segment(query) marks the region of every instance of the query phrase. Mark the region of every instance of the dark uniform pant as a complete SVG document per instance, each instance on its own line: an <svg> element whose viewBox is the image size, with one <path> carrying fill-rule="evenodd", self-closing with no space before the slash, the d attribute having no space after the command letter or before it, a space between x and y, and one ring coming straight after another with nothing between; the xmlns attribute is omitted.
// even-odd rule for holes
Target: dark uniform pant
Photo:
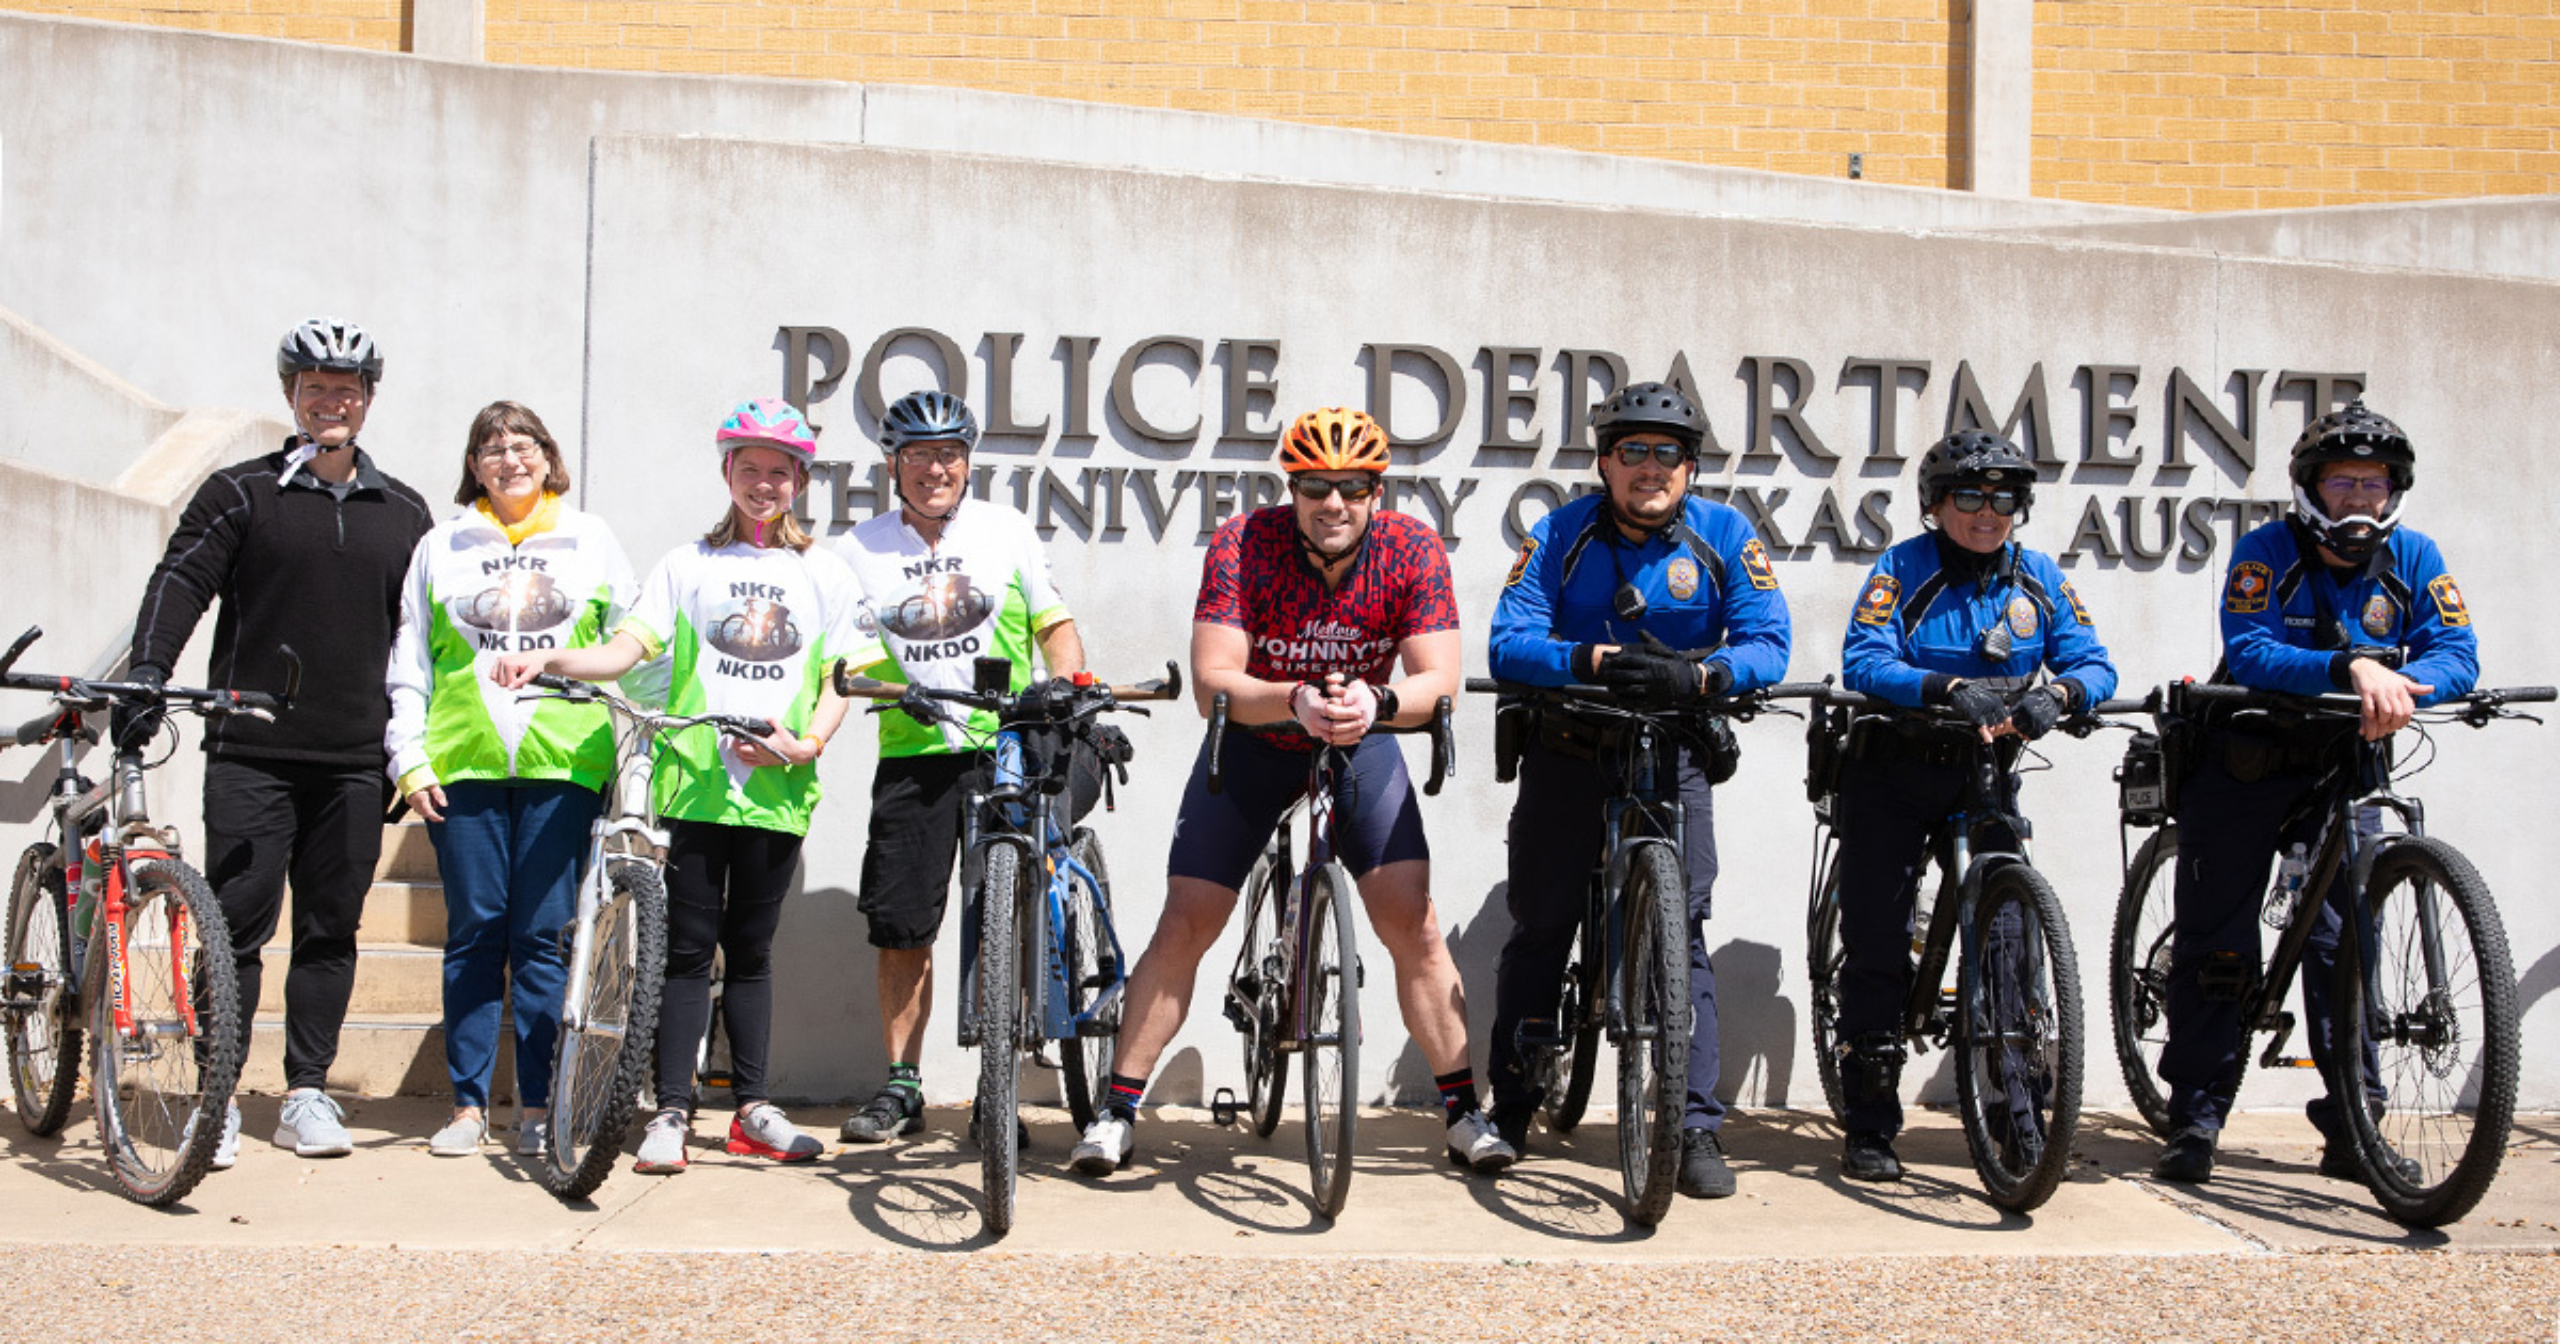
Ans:
<svg viewBox="0 0 2560 1344"><path fill-rule="evenodd" d="M1839 933L1844 956L1837 1041L1854 1047L1863 1041L1898 1056L1903 1012L1913 981L1914 914L1918 884L1928 858L1926 837L1951 814L1965 791L1967 765L1953 752L1930 753L1879 733L1874 746L1844 765L1839 832ZM1903 1127L1897 1067L1843 1059L1845 1129L1894 1136Z"/></svg>
<svg viewBox="0 0 2560 1344"><path fill-rule="evenodd" d="M1515 1040L1522 1020L1552 1018L1577 929L1586 909L1590 876L1600 859L1604 825L1601 806L1613 787L1597 762L1580 760L1532 742L1522 752L1517 799L1509 824L1507 905L1513 924L1498 961L1490 1075L1497 1108L1534 1105ZM1704 941L1703 921L1709 916L1717 865L1710 786L1693 751L1684 746L1679 753L1677 780L1685 825L1692 1035L1687 1067L1688 1096L1683 1128L1720 1129L1726 1110L1715 1094L1719 1071L1719 1045L1713 968Z"/></svg>
<svg viewBox="0 0 2560 1344"><path fill-rule="evenodd" d="M2208 735L2199 746L2199 762L2183 784L2177 815L2179 835L2175 885L2175 938L2167 1004L2169 1037L2159 1068L2168 1087L2171 1126L2219 1133L2232 1105L2249 1036L2234 990L2206 993L2198 974L2216 952L2234 954L2254 982L2261 968L2260 920L2275 855L2296 843L2313 844L2320 819L2317 814L2288 827L2284 819L2318 780L2314 770L2285 768L2245 784L2227 769L2222 735ZM2335 1041L2330 1009L2346 882L2344 872L2331 888L2298 972L2308 1021L2303 1023L2312 1056L2328 1078ZM2325 1093L2306 1107L2310 1120L2331 1143L2344 1139L2336 1100Z"/></svg>

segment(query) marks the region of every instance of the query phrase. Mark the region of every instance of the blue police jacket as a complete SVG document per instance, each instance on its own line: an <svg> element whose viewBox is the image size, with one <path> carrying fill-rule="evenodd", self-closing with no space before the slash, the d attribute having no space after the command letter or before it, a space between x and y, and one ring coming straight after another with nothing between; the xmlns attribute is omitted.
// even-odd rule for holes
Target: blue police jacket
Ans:
<svg viewBox="0 0 2560 1344"><path fill-rule="evenodd" d="M1986 558L1963 557L1951 568L1944 551L1954 547L1933 531L1892 546L1871 571L1851 616L1844 641L1844 681L1848 689L1912 708L1924 704L1931 678L2028 678L2042 666L2058 681L2076 682L2082 706L2108 698L2116 688L2118 676L2083 604L2050 557L2011 541Z"/></svg>
<svg viewBox="0 0 2560 1344"><path fill-rule="evenodd" d="M1632 541L1615 525L1601 492L1592 492L1549 512L1533 526L1505 582L1492 623L1489 663L1494 677L1538 686L1571 684L1573 649L1582 644L1634 645L1647 630L1676 650L1715 649L1709 660L1726 665L1736 692L1778 682L1788 665L1791 621L1765 548L1741 513L1726 505L1689 496L1678 519L1641 542ZM1618 592L1629 584L1644 598L1644 611L1632 621L1619 612Z"/></svg>
<svg viewBox="0 0 2560 1344"><path fill-rule="evenodd" d="M2461 592L2432 540L2406 527L2396 529L2365 563L2341 574L2323 562L2311 534L2289 518L2264 524L2240 539L2226 580L2220 617L2226 670L2239 685L2313 696L2346 689L2350 649L2402 650L2404 676L2435 689L2418 703L2429 704L2470 691L2478 680L2477 642Z"/></svg>

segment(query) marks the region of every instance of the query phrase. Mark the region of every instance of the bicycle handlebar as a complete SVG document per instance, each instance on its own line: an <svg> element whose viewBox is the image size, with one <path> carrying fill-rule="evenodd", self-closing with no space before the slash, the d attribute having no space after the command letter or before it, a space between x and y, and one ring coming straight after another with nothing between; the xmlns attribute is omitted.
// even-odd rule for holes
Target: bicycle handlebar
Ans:
<svg viewBox="0 0 2560 1344"><path fill-rule="evenodd" d="M30 626L0 657L0 689L27 690L52 697L58 704L56 712L28 721L10 732L0 746L23 745L53 737L66 712L75 715L113 703L171 707L203 714L249 714L272 720L274 714L290 708L299 691L302 663L291 646L278 646L286 665L286 688L280 693L160 685L144 682L98 680L62 675L10 671L20 655L42 635L41 626Z"/></svg>
<svg viewBox="0 0 2560 1344"><path fill-rule="evenodd" d="M1457 765L1453 726L1454 698L1444 695L1437 698L1431 718L1421 724L1406 726L1375 724L1368 731L1374 734L1429 734L1432 746L1432 765L1423 787L1426 796L1436 796ZM1208 756L1205 786L1211 794L1223 793L1222 756L1224 739L1229 729L1314 740L1294 719L1272 724L1233 724L1229 716L1229 695L1220 691L1212 696L1208 735Z"/></svg>
<svg viewBox="0 0 2560 1344"><path fill-rule="evenodd" d="M878 701L898 701L913 695L932 700L956 703L1005 715L1005 705L1011 701L1017 709L1029 696L1001 692L949 689L879 681L855 672L845 660L838 660L831 672L832 685L840 696ZM1092 693L1105 709L1136 702L1172 700L1180 695L1184 681L1179 666L1168 659L1163 677L1125 684L1094 681L1088 673L1078 673L1068 680L1079 693Z"/></svg>
<svg viewBox="0 0 2560 1344"><path fill-rule="evenodd" d="M1463 689L1470 694L1514 695L1589 704L1628 713L1667 716L1701 713L1746 717L1781 687L1773 687L1723 696L1694 698L1667 704L1636 703L1614 688L1585 684L1539 685L1494 678L1467 678Z"/></svg>
<svg viewBox="0 0 2560 1344"><path fill-rule="evenodd" d="M2169 695L2189 703L2291 711L2334 717L2361 717L2363 707L2359 698L2348 694L2301 695L2246 686L2195 682L2177 682L2167 688ZM2560 699L2560 688L2545 686L2479 689L2425 706L2421 711L2460 711L2467 708L2492 711L2514 703L2545 703Z"/></svg>
<svg viewBox="0 0 2560 1344"><path fill-rule="evenodd" d="M757 742L779 730L769 722L728 714L711 714L688 716L663 714L645 710L593 683L549 673L536 673L528 684L573 702L601 704L627 717L651 721L663 729L700 725L712 727L725 736Z"/></svg>

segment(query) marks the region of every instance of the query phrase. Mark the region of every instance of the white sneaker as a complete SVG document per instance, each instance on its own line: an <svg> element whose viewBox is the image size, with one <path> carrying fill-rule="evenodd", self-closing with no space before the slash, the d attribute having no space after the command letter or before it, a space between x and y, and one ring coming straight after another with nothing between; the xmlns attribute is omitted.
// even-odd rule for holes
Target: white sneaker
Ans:
<svg viewBox="0 0 2560 1344"><path fill-rule="evenodd" d="M762 1157L786 1163L811 1161L822 1154L823 1144L795 1128L779 1106L767 1102L733 1117L725 1149L732 1154Z"/></svg>
<svg viewBox="0 0 2560 1344"><path fill-rule="evenodd" d="M1512 1165L1517 1159L1517 1152L1502 1136L1490 1117L1480 1109L1464 1115L1447 1128L1447 1146L1452 1160L1480 1174L1491 1174Z"/></svg>
<svg viewBox="0 0 2560 1344"><path fill-rule="evenodd" d="M1134 1150L1134 1127L1126 1120L1106 1113L1087 1127L1071 1154L1071 1164L1077 1172L1094 1176L1108 1175L1126 1167Z"/></svg>
<svg viewBox="0 0 2560 1344"><path fill-rule="evenodd" d="M343 1109L319 1088L300 1088L287 1093L273 1140L277 1145L290 1147L301 1157L345 1156L353 1151L352 1137L342 1123Z"/></svg>
<svg viewBox="0 0 2560 1344"><path fill-rule="evenodd" d="M659 1111L646 1125L633 1170L643 1174L676 1174L687 1167L687 1143L689 1136L689 1116L682 1110L671 1108Z"/></svg>
<svg viewBox="0 0 2560 1344"><path fill-rule="evenodd" d="M240 1109L235 1099L227 1104L222 1131L210 1164L212 1170L229 1170L236 1164L239 1146L239 1136L242 1122Z"/></svg>
<svg viewBox="0 0 2560 1344"><path fill-rule="evenodd" d="M431 1155L442 1157L465 1157L475 1155L486 1140L489 1127L485 1111L454 1118L429 1138L428 1149Z"/></svg>
<svg viewBox="0 0 2560 1344"><path fill-rule="evenodd" d="M526 1109L521 1116L517 1149L520 1156L539 1157L545 1152L548 1125L547 1110Z"/></svg>

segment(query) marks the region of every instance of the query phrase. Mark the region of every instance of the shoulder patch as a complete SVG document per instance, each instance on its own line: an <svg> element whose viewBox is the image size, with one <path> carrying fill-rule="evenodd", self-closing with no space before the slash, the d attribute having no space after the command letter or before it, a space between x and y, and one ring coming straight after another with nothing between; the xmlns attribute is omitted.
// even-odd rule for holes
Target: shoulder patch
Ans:
<svg viewBox="0 0 2560 1344"><path fill-rule="evenodd" d="M2433 600L2442 623L2448 626L2467 626L2472 622L2457 583L2450 574L2441 574L2428 584L2428 593Z"/></svg>
<svg viewBox="0 0 2560 1344"><path fill-rule="evenodd" d="M1755 537L1747 541L1742 553L1743 566L1753 587L1762 590L1776 590L1778 586L1767 551L1760 540Z"/></svg>
<svg viewBox="0 0 2560 1344"><path fill-rule="evenodd" d="M2234 565L2228 581L2224 605L2226 611L2235 614L2250 614L2266 610L2273 576L2268 566L2259 562L2249 561Z"/></svg>
<svg viewBox="0 0 2560 1344"><path fill-rule="evenodd" d="M1504 587L1514 586L1521 581L1538 545L1537 539L1531 537L1524 540L1505 581Z"/></svg>
<svg viewBox="0 0 2560 1344"><path fill-rule="evenodd" d="M2075 618L2080 624L2086 627L2094 628L2094 621L2085 605L2067 578L2062 585L2062 591Z"/></svg>
<svg viewBox="0 0 2560 1344"><path fill-rule="evenodd" d="M1853 617L1856 622L1876 626L1883 626L1891 622L1899 597L1900 582L1890 575L1878 574L1872 576L1857 605Z"/></svg>

